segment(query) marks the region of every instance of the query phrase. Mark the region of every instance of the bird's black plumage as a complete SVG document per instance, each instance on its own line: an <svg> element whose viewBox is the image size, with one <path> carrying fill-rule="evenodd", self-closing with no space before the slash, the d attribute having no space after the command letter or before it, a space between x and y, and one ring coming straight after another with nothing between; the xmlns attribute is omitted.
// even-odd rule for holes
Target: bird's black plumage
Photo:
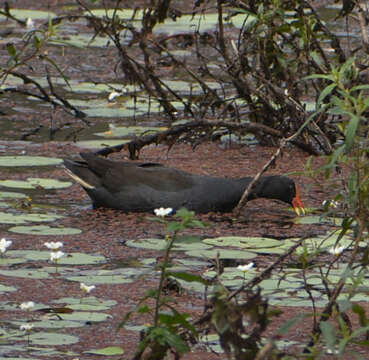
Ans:
<svg viewBox="0 0 369 360"><path fill-rule="evenodd" d="M93 201L94 207L103 207L117 209L127 212L143 212L162 207L177 209L184 207L199 213L214 211L225 212L231 211L238 203L243 193L251 181L252 177L237 179L197 175L153 163L121 162L109 160L98 156L92 153L81 153L82 161L64 160L64 164L70 176L80 183ZM275 175L262 177L255 185L249 196L249 200L261 197L280 200L298 207L303 208L293 180L284 176Z"/></svg>

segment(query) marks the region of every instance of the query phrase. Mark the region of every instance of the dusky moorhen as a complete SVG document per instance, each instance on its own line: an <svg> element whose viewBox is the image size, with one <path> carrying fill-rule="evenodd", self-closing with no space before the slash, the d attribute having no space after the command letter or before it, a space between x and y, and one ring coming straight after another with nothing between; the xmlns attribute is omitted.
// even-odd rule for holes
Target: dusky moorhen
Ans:
<svg viewBox="0 0 369 360"><path fill-rule="evenodd" d="M64 160L64 165L68 174L75 180L80 183L92 200L94 208L103 207L117 209L127 212L143 212L162 207L177 209L185 207L198 213L203 213L212 211L229 212L237 205L244 191L251 181L252 177L237 179L196 175L155 163L121 162L109 160L98 156L92 153L81 153L82 161ZM293 180L284 176L275 175L262 177L255 185L249 196L249 200L260 198L278 199L292 205L298 215L305 212L298 190Z"/></svg>

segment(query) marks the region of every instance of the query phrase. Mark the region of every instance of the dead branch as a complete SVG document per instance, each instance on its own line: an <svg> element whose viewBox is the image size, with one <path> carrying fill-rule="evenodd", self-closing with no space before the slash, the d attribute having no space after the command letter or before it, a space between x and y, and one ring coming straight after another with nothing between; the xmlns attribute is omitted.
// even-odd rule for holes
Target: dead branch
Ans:
<svg viewBox="0 0 369 360"><path fill-rule="evenodd" d="M220 128L225 128L232 132L249 132L255 134L260 134L269 135L278 139L283 139L283 133L277 130L262 124L254 123L240 123L221 121L211 121L199 120L171 127L167 130L135 138L128 143L118 145L101 149L96 152L96 155L107 156L112 153L119 152L124 149L129 151L129 158L133 160L138 159L140 150L145 146L151 144L167 143L170 147L181 135L194 131L213 131ZM295 134L286 141L289 142L297 146L311 154L318 155L317 151L308 144L302 142L295 139Z"/></svg>

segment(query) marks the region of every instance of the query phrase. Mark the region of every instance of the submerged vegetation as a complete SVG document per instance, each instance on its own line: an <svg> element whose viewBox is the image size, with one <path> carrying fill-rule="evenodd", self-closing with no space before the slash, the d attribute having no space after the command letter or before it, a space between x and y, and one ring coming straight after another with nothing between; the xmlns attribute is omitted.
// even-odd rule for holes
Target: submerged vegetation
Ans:
<svg viewBox="0 0 369 360"><path fill-rule="evenodd" d="M151 315L152 324L141 328L141 337L134 359L164 359L170 351L177 360L197 344L208 345L213 338L230 359L318 358L327 352L340 356L356 350L352 345L368 346L369 321L367 313L369 235L369 94L368 75L369 43L368 36L369 10L366 5L355 1L340 1L340 7L317 7L309 1L197 1L190 7L175 1L158 1L132 9L127 1L106 2L75 0L75 7L61 15L43 13L32 19L34 12L21 13L5 4L0 16L26 29L20 40L6 43L7 61L0 68L0 98L7 100L11 95L26 102L30 98L52 107L49 127L50 139L67 128L74 129L67 135L77 139L82 127L90 127L95 117L118 117L119 125L125 125L128 117L145 120L150 113L163 114L162 128L133 126L129 128L111 125L108 130L95 134L104 137L127 137L126 144L103 148L98 153L106 155L113 151L127 149L131 158L138 158L141 147L151 143L165 143L169 148L177 141L190 142L195 148L200 142L227 138L247 144L251 141L280 147L267 166L272 164L289 143L313 155L326 155L326 165L316 168L313 156L306 165L305 173L318 183L319 174L324 174L334 196L324 204L324 212L295 222L324 221L333 230L317 237L282 240L234 236L203 239L180 234L190 227L203 226L190 211L181 210L171 219L168 209L158 209L157 215L167 228L166 239L137 239L127 241L127 245L163 251L163 261L159 263L159 286L147 292L136 308L139 316ZM105 321L109 315L99 312L115 305L113 301L86 296L99 284L115 284L128 283L152 270L152 264L144 263L140 269L78 270L75 265L105 263L105 257L80 253L64 254L48 241L51 251L11 250L12 241L5 238L0 241L2 276L42 279L57 276L64 281L79 282L83 297L54 300L67 304L62 308L63 318L60 322L31 321L3 331L1 338L37 344L66 344L78 341L75 337L39 331L43 327L79 327L89 315L89 321ZM73 78L52 52L79 46L82 53L87 45L96 46L96 54L103 56L115 52L109 76L93 79L86 73L83 80ZM196 319L181 311L169 293L173 286L176 290L205 294L206 305L202 315ZM0 212L1 223L21 224L56 220L60 215L32 213L32 201L27 202L18 194L23 202L19 206L14 203L3 205L24 209L25 215ZM310 341L290 345L298 349L290 355L278 341L294 326L307 321L311 323ZM47 190L67 187L70 183L28 177L26 181L1 180L1 186ZM80 233L79 229L35 225L11 227L10 232L49 236ZM176 251L183 251L204 266L213 266L200 276L171 261ZM276 329L271 330L270 323L283 312L283 306L305 306L310 308ZM40 157L33 159L23 156L1 158L1 166L28 166L30 159L40 165L58 164L60 160ZM8 269L12 264L21 265L32 261L47 262L54 264L31 270L27 268ZM259 254L276 255L265 268L251 265ZM90 350L90 354L119 355L124 351L119 347ZM32 139L42 128L38 127L21 134L23 140ZM20 305L28 314L35 312L31 301ZM65 112L65 119L55 123L59 108ZM17 288L1 286L0 292L15 292ZM130 326L131 311L120 325ZM14 193L0 192L0 199L12 197ZM88 102L89 93L97 94L98 98ZM127 138L131 133L142 135L132 140ZM73 34L74 26L84 31Z"/></svg>

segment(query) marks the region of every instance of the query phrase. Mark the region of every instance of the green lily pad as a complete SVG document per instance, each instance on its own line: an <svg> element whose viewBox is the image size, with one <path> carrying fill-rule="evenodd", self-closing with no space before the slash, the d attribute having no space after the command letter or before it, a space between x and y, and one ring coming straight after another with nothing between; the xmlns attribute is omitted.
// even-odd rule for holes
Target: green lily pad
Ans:
<svg viewBox="0 0 369 360"><path fill-rule="evenodd" d="M56 158L37 156L31 156L24 155L20 156L0 156L0 166L7 167L40 166L48 166L61 164L63 161L62 159Z"/></svg>
<svg viewBox="0 0 369 360"><path fill-rule="evenodd" d="M176 21L170 19L166 19L164 23L161 23L156 26L155 27L153 32L157 34L160 33L164 33L169 35L181 33L186 32L194 32L196 31L203 32L216 30L218 23L218 14L214 13L209 14L194 15L184 15L176 19Z"/></svg>
<svg viewBox="0 0 369 360"><path fill-rule="evenodd" d="M133 247L154 250L164 250L168 243L166 240L162 239L150 238L145 239L127 241L126 245ZM210 249L213 247L205 243L197 242L186 242L176 241L173 246L173 250L180 251L188 251L192 250L194 251Z"/></svg>
<svg viewBox="0 0 369 360"><path fill-rule="evenodd" d="M336 225L340 226L342 222L342 219L338 218L329 218L313 215L309 216L305 216L299 217L294 218L293 222L296 224L302 224L306 225L315 224L325 224Z"/></svg>
<svg viewBox="0 0 369 360"><path fill-rule="evenodd" d="M101 133L96 133L95 135L99 136L108 137L125 137L134 135L139 136L145 133L155 133L159 131L162 131L168 129L165 127L156 127L134 126L125 126L123 127L115 127L109 131Z"/></svg>
<svg viewBox="0 0 369 360"><path fill-rule="evenodd" d="M29 336L29 341L33 344L50 346L51 345L65 345L77 343L80 339L78 337L61 333L43 332L32 332Z"/></svg>
<svg viewBox="0 0 369 360"><path fill-rule="evenodd" d="M17 199L24 198L28 197L26 195L22 193L12 192L0 191L0 199Z"/></svg>
<svg viewBox="0 0 369 360"><path fill-rule="evenodd" d="M85 49L88 47L101 47L105 48L109 46L113 46L112 41L108 37L100 36L94 36L90 33L79 33L75 34L69 34L67 37L57 34L50 39L48 44L59 46L69 46L81 48Z"/></svg>
<svg viewBox="0 0 369 360"><path fill-rule="evenodd" d="M73 92L82 93L111 93L113 89L122 90L126 90L124 91L130 93L136 91L137 91L137 86L131 85L123 85L119 83L100 84L96 84L92 82L73 82L72 81L71 86ZM69 87L66 87L67 90L69 90Z"/></svg>
<svg viewBox="0 0 369 360"><path fill-rule="evenodd" d="M4 293L5 292L13 292L18 290L18 289L12 286L8 286L1 284L0 285L0 294Z"/></svg>
<svg viewBox="0 0 369 360"><path fill-rule="evenodd" d="M119 107L114 107L110 106L112 107L96 107L85 109L84 112L90 117L101 117L105 118L114 117L131 117L141 115L145 114L144 113L144 111L140 111L139 107L135 109L130 109Z"/></svg>
<svg viewBox="0 0 369 360"><path fill-rule="evenodd" d="M51 315L51 316L44 320L37 321L33 321L34 328L41 329L53 329L74 328L80 327L82 326L81 322L69 320L65 320L64 318L64 314L58 314L58 317L55 313L55 315ZM17 327L21 326L21 322L16 321L18 322L13 322L11 323Z"/></svg>
<svg viewBox="0 0 369 360"><path fill-rule="evenodd" d="M0 223L7 224L25 224L31 222L49 222L54 221L58 219L63 218L63 216L52 214L34 214L30 213L20 214L16 214L0 212Z"/></svg>
<svg viewBox="0 0 369 360"><path fill-rule="evenodd" d="M86 323L84 322L100 322L105 321L112 318L113 317L109 314L104 313L100 312L75 311L74 311L73 313L63 314L62 315L63 320L66 320L80 322Z"/></svg>
<svg viewBox="0 0 369 360"><path fill-rule="evenodd" d="M7 230L10 232L25 234L39 235L43 235L47 236L52 235L71 235L80 234L82 231L79 229L74 228L56 227L52 227L44 225L39 225L35 226L16 226L9 229Z"/></svg>
<svg viewBox="0 0 369 360"><path fill-rule="evenodd" d="M240 259L249 260L254 258L258 255L257 254L245 251L239 250L217 249L214 249L210 250L196 250L186 251L186 255L194 257L196 257L214 259L217 257L217 253L219 252L219 258L222 259Z"/></svg>
<svg viewBox="0 0 369 360"><path fill-rule="evenodd" d="M50 18L56 17L56 14L49 11L32 10L24 9L14 9L12 8L10 12L14 16L22 20L26 20L27 18L43 20L46 20ZM4 15L0 15L0 20L5 20L6 18Z"/></svg>
<svg viewBox="0 0 369 360"><path fill-rule="evenodd" d="M134 279L132 278L126 277L122 275L113 275L109 276L103 275L86 275L84 276L77 276L67 277L67 280L71 281L82 282L86 284L86 285L97 284L95 285L102 284L119 284L130 283L134 281Z"/></svg>
<svg viewBox="0 0 369 360"><path fill-rule="evenodd" d="M147 273L148 269L138 268L123 268L125 269L105 270L88 270L80 272L78 276L73 276L67 277L67 280L72 281L76 281L80 283L84 283L87 285L110 284L115 284L130 283L136 279L137 277Z"/></svg>
<svg viewBox="0 0 369 360"><path fill-rule="evenodd" d="M91 354L107 356L121 355L124 354L124 350L120 347L116 346L109 346L111 347L107 347L99 349L95 349L84 351L84 353Z"/></svg>
<svg viewBox="0 0 369 360"><path fill-rule="evenodd" d="M84 305L93 306L96 308L101 307L101 310L105 310L109 309L117 304L118 303L114 300L104 299L99 299L93 296L86 296L88 297L83 297L83 303L81 303L81 298L66 297L51 301L54 303L59 304L67 304L68 309L69 308L73 308L74 310L73 306Z"/></svg>
<svg viewBox="0 0 369 360"><path fill-rule="evenodd" d="M204 239L203 242L211 245L225 247L231 246L244 248L251 249L268 248L281 246L282 241L273 239L261 237L245 237L232 236L228 237L224 237L212 238Z"/></svg>
<svg viewBox="0 0 369 360"><path fill-rule="evenodd" d="M61 181L53 179L32 178L28 178L26 181L16 180L0 180L0 186L8 187L12 188L35 189L39 188L48 189L56 189L67 188L73 184L70 182Z"/></svg>
<svg viewBox="0 0 369 360"><path fill-rule="evenodd" d="M94 16L99 17L106 17L111 18L114 14L118 17L122 19L128 20L132 19L133 15L135 14L134 20L141 20L143 15L143 11L138 9L135 13L133 9L126 9L120 8L116 11L112 9L94 9L84 13L86 15L90 15L90 11Z"/></svg>
<svg viewBox="0 0 369 360"><path fill-rule="evenodd" d="M58 264L69 265L86 265L104 263L106 262L106 257L99 255L94 255L82 253L68 253L62 257L58 260ZM50 251L21 250L12 250L8 251L8 255L14 257L23 257L25 261L29 260L36 261L45 261L50 259Z"/></svg>
<svg viewBox="0 0 369 360"><path fill-rule="evenodd" d="M127 143L131 140L127 139L125 140L119 139L115 140L111 140L105 139L107 140L92 140L80 141L75 144L76 145L82 148L93 149L99 149L107 147L114 146L122 144Z"/></svg>
<svg viewBox="0 0 369 360"><path fill-rule="evenodd" d="M179 94L183 96L195 95L199 95L203 93L202 87L197 83L192 83L187 81L177 80L164 80L163 83L169 87L171 89ZM215 82L206 82L206 85L210 88L214 90L219 90L221 89L221 85L219 83Z"/></svg>
<svg viewBox="0 0 369 360"><path fill-rule="evenodd" d="M2 270L0 268L0 274L6 276L14 277L18 277L32 279L45 279L50 277L49 273L47 272L43 269L36 269L38 270L32 269L22 269Z"/></svg>
<svg viewBox="0 0 369 360"><path fill-rule="evenodd" d="M7 266L16 264L20 264L25 262L25 259L19 258L10 258L9 255L10 257L9 252L11 251L7 251L5 257L0 257L0 266Z"/></svg>

